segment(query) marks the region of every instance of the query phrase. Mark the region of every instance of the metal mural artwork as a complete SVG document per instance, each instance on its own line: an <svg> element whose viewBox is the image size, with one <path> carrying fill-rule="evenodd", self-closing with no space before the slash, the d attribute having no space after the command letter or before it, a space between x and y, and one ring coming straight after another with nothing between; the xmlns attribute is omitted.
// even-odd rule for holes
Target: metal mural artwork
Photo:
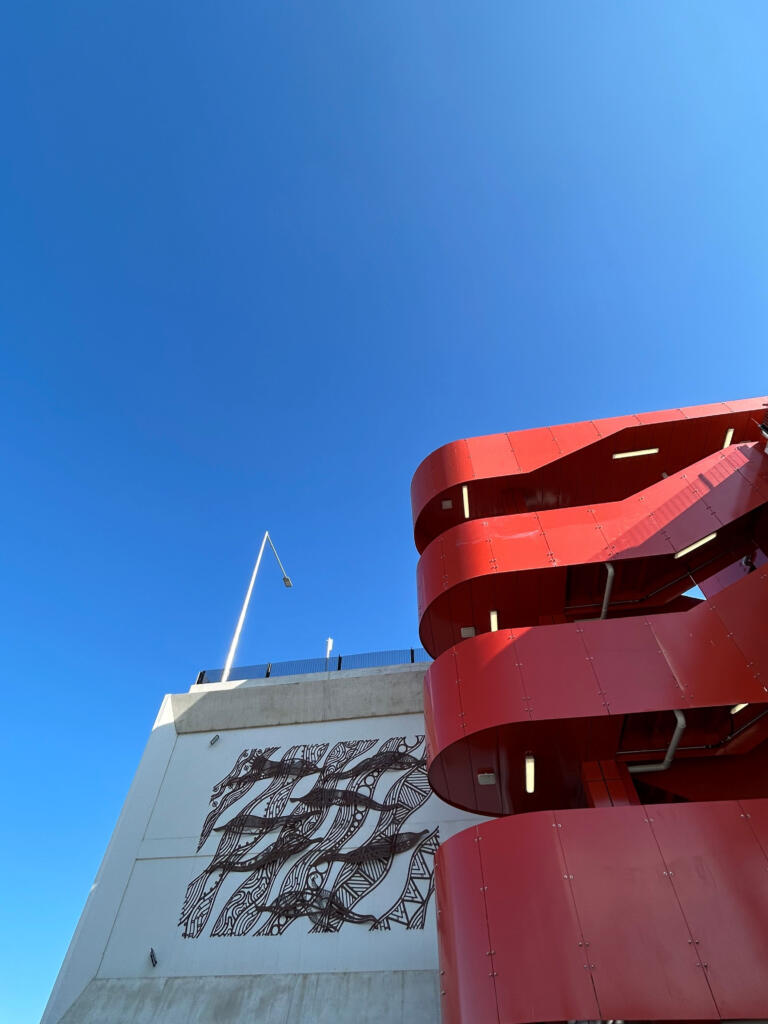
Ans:
<svg viewBox="0 0 768 1024"><path fill-rule="evenodd" d="M197 938L205 931L217 901L221 907L209 930L210 936L280 935L300 917L307 920L311 932L333 933L345 925L366 925L372 930L388 930L395 924L409 929L424 928L427 908L434 890L433 867L439 830L404 831L404 824L430 797L423 736L407 737L292 746L278 759L278 747L242 751L230 772L214 786L198 844L198 853L215 833L218 841L206 868L188 884L179 922L184 938ZM388 907L376 890L391 875L401 886L398 898ZM230 879L240 880L233 891ZM387 776L398 775L388 786Z"/></svg>

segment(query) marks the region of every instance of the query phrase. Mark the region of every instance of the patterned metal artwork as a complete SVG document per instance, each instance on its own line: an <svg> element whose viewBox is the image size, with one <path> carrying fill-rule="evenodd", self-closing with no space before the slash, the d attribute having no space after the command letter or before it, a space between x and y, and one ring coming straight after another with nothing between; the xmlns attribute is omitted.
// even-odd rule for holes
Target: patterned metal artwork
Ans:
<svg viewBox="0 0 768 1024"><path fill-rule="evenodd" d="M340 861L357 864L375 860L385 860L394 855L411 849L423 836L427 835L429 830L424 830L418 833L405 832L371 841L357 848L346 851L341 850L324 855L316 863L327 863L331 861Z"/></svg>
<svg viewBox="0 0 768 1024"><path fill-rule="evenodd" d="M357 806L375 810L392 810L396 807L379 803L369 796L355 791L332 789L318 789L300 797L290 797L291 802L298 801L305 805L315 808L327 808L334 805L339 806Z"/></svg>
<svg viewBox="0 0 768 1024"><path fill-rule="evenodd" d="M211 936L280 935L299 918L306 918L312 932L335 932L345 925L366 925L373 930L390 930L394 924L410 929L423 928L434 887L433 866L439 830L403 831L404 824L431 796L425 766L424 736L292 746L278 759L278 747L242 751L231 771L213 787L210 810L202 825L198 852L216 832L218 844L206 868L189 883L178 923L187 939L203 935L218 901L220 909L208 932ZM389 877L401 891L390 907L377 889ZM388 786L386 776L396 773L398 777ZM234 889L228 879L240 880Z"/></svg>

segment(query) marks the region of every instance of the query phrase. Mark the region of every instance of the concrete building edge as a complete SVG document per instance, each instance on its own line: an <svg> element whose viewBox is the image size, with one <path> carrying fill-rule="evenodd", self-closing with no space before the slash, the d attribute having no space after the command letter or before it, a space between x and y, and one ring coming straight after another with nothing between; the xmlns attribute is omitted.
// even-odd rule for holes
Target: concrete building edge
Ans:
<svg viewBox="0 0 768 1024"><path fill-rule="evenodd" d="M41 1024L57 1024L97 974L115 919L129 880L131 867L138 851L176 741L171 696L167 693L162 702L136 772L66 952L41 1019Z"/></svg>
<svg viewBox="0 0 768 1024"><path fill-rule="evenodd" d="M283 695L288 689L284 684L268 687L229 688L221 693L213 692L213 702L195 693L165 694L136 773L69 945L41 1019L41 1024L57 1024L96 977L144 835L178 735L192 733L269 726L423 713L422 684L425 667L407 666L340 679L330 676L296 678L293 686L313 687L322 707L316 701L302 714L279 715L277 721L266 721L260 704ZM251 716L240 717L231 725L198 716L198 721L185 720L190 708L204 701L212 711L232 694L241 694L251 706ZM394 677L405 692L400 695L385 684L384 677ZM353 700L354 707L342 707L353 696L349 689L369 691L356 694L365 711ZM355 678L362 679L362 687L350 686ZM331 687L333 695L319 693Z"/></svg>
<svg viewBox="0 0 768 1024"><path fill-rule="evenodd" d="M146 978L94 978L61 1018L62 1024L104 1024L106 1020L130 1021L134 1024L156 1024L160 1021L185 1019L191 1024L220 1020L222 1024L237 1024L242 1020L257 1020L267 1024L288 1024L295 1020L310 1020L317 1024L335 1024L340 1010L339 999L345 1011L351 1002L357 1006L359 1024L401 1024L406 1003L411 1017L423 1024L440 1024L440 973L436 970L366 971L251 975L165 976Z"/></svg>

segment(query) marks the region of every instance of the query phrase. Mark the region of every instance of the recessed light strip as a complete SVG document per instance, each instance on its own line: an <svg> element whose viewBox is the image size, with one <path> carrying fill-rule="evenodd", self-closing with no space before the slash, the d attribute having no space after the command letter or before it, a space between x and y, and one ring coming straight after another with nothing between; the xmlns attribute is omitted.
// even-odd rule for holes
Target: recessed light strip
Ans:
<svg viewBox="0 0 768 1024"><path fill-rule="evenodd" d="M707 543L714 539L718 534L714 532L686 547L675 554L673 558L678 559L683 557Z"/></svg>
<svg viewBox="0 0 768 1024"><path fill-rule="evenodd" d="M533 755L526 755L525 760L525 789L527 794L533 794L535 787L535 759Z"/></svg>
<svg viewBox="0 0 768 1024"><path fill-rule="evenodd" d="M739 703L730 708L730 712L733 716L737 714L748 706L748 703Z"/></svg>
<svg viewBox="0 0 768 1024"><path fill-rule="evenodd" d="M638 457L643 456L654 455L659 453L659 448L657 447L645 449L623 452L613 453L612 458L615 460Z"/></svg>
<svg viewBox="0 0 768 1024"><path fill-rule="evenodd" d="M730 427L726 432L723 444L723 449L729 447L732 442L733 437L734 433L734 428Z"/></svg>
<svg viewBox="0 0 768 1024"><path fill-rule="evenodd" d="M496 610L491 610L489 614L490 624L490 632L498 631L498 614Z"/></svg>
<svg viewBox="0 0 768 1024"><path fill-rule="evenodd" d="M469 500L468 487L466 484L462 486L462 490L463 510L465 519L469 519L470 515Z"/></svg>

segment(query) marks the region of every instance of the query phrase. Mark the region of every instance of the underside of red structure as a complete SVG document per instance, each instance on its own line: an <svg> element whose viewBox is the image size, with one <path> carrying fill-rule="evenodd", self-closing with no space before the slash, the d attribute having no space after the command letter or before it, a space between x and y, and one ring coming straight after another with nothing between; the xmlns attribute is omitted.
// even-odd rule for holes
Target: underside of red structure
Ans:
<svg viewBox="0 0 768 1024"><path fill-rule="evenodd" d="M442 800L496 819L459 834L440 847L436 867L444 1024L529 1024L553 1021L659 1022L768 1019L768 493L764 398L475 438L443 446L420 465L412 485L421 639L434 661L424 678L429 781Z"/></svg>

